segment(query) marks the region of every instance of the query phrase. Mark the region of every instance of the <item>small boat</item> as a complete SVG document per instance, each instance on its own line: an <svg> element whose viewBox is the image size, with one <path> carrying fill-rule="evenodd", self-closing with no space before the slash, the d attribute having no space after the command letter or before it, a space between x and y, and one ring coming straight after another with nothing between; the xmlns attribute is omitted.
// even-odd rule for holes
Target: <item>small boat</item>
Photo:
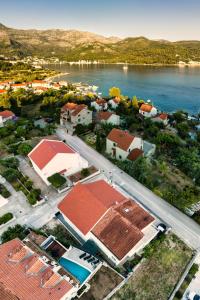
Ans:
<svg viewBox="0 0 200 300"><path fill-rule="evenodd" d="M128 70L128 65L124 65L123 68L124 70Z"/></svg>

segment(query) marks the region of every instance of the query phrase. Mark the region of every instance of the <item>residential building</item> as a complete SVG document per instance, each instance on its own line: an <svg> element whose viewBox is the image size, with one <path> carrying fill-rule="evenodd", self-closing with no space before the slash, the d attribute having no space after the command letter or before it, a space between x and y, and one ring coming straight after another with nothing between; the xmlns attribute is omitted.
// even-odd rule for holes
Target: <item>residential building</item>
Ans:
<svg viewBox="0 0 200 300"><path fill-rule="evenodd" d="M41 256L24 243L18 239L15 239L1 245L0 246L0 299L5 300L7 299L12 300L34 300L38 299L45 300L70 300L76 293L76 288L67 280L66 276L63 276L59 271L61 267L56 267L52 264L48 264L48 258Z"/></svg>
<svg viewBox="0 0 200 300"><path fill-rule="evenodd" d="M58 208L63 216L65 221L68 225L68 231L69 229L74 236L78 235L83 242L92 241L96 244L100 251L111 264L116 265L123 263L150 242L154 238L158 231L152 226L155 220L153 216L136 203L133 199L127 199L123 194L103 180L83 184L79 182L65 197L58 206Z"/></svg>
<svg viewBox="0 0 200 300"><path fill-rule="evenodd" d="M81 157L79 153L76 152L62 141L43 139L28 155L29 158L32 164L34 169L37 173L47 185L51 185L47 178L56 173L60 173L64 176L68 176L78 172L83 169L88 167L88 163L85 159Z"/></svg>
<svg viewBox="0 0 200 300"><path fill-rule="evenodd" d="M0 82L0 90L5 90L9 88L10 86L10 82L8 81L2 81L4 82Z"/></svg>
<svg viewBox="0 0 200 300"><path fill-rule="evenodd" d="M106 100L102 99L98 99L95 101L91 102L91 107L92 107L97 111L101 111L106 110L108 109L108 105Z"/></svg>
<svg viewBox="0 0 200 300"><path fill-rule="evenodd" d="M111 131L107 137L106 142L106 152L114 158L121 160L131 159L132 161L133 157L135 160L138 156L143 155L143 140L140 138L132 135L126 131L114 128Z"/></svg>
<svg viewBox="0 0 200 300"><path fill-rule="evenodd" d="M10 86L13 91L15 91L19 89L23 89L27 90L28 88L28 84L26 83L18 83L16 84L11 84Z"/></svg>
<svg viewBox="0 0 200 300"><path fill-rule="evenodd" d="M152 121L161 123L166 126L168 125L168 120L169 122L168 118L168 114L164 113L160 113L162 114L159 114L152 118Z"/></svg>
<svg viewBox="0 0 200 300"><path fill-rule="evenodd" d="M90 111L86 105L82 104L79 105L74 103L67 103L62 107L61 112L60 120L60 124L66 127L68 133L73 134L73 133L75 129L78 124L87 125L91 124L92 122L92 111Z"/></svg>
<svg viewBox="0 0 200 300"><path fill-rule="evenodd" d="M0 95L7 93L7 90L3 89L0 89Z"/></svg>
<svg viewBox="0 0 200 300"><path fill-rule="evenodd" d="M158 113L157 108L150 104L146 103L145 103L141 105L139 111L139 113L145 117L151 117L149 118L156 116Z"/></svg>
<svg viewBox="0 0 200 300"><path fill-rule="evenodd" d="M120 98L116 97L114 98L109 100L108 102L111 108L111 109L115 110L118 106L120 102Z"/></svg>
<svg viewBox="0 0 200 300"><path fill-rule="evenodd" d="M44 80L33 80L31 83L31 87L33 87L34 88L39 86L40 87L41 86L49 88L50 86L49 82L48 82Z"/></svg>
<svg viewBox="0 0 200 300"><path fill-rule="evenodd" d="M98 122L108 124L116 125L116 126L120 125L120 116L114 113L107 111L102 111L98 112L96 117L97 121Z"/></svg>
<svg viewBox="0 0 200 300"><path fill-rule="evenodd" d="M2 127L5 125L3 124L10 120L13 120L15 118L15 114L11 111L7 110L3 110L5 111L0 112L0 127Z"/></svg>

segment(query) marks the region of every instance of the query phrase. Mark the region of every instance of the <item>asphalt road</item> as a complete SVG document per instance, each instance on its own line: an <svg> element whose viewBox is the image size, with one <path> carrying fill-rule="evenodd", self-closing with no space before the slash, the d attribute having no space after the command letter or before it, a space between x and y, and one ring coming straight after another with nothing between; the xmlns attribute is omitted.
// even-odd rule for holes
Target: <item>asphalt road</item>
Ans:
<svg viewBox="0 0 200 300"><path fill-rule="evenodd" d="M82 155L86 159L93 165L100 169L113 183L121 187L125 191L134 199L140 203L157 217L166 223L171 226L172 230L189 245L195 249L199 251L200 249L200 226L196 223L190 218L161 198L157 196L152 192L144 186L122 171L108 160L89 146L76 136L72 136L68 135L64 129L60 128L56 130L58 136L61 140L65 140L68 144Z"/></svg>

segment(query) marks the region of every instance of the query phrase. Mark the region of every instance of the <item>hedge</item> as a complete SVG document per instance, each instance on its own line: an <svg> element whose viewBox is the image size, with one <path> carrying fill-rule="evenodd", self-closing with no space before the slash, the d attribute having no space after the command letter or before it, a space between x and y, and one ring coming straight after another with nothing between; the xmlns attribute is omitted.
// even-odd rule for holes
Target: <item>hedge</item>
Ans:
<svg viewBox="0 0 200 300"><path fill-rule="evenodd" d="M0 225L4 224L8 222L13 218L13 214L11 213L8 213L4 214L4 215L0 217Z"/></svg>

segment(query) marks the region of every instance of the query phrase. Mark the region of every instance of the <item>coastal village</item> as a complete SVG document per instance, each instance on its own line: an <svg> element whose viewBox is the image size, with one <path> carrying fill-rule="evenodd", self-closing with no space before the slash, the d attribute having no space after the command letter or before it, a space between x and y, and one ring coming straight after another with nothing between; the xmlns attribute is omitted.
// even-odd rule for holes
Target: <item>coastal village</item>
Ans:
<svg viewBox="0 0 200 300"><path fill-rule="evenodd" d="M169 253L175 253L174 258L165 256L174 267L173 279L168 272L164 277L166 289L160 290L158 299L183 299L177 296L183 292L182 284L188 282L187 275L192 280L195 274L200 278L198 267L198 254L192 237L186 244L186 229L183 233L181 225L170 222L170 210L178 210L170 205L169 212L164 209L161 215L155 211L153 202L163 197L165 188L175 171L179 185L189 184L191 189L197 196L184 206L167 200L190 217L199 218L200 204L198 188L194 189L194 181L187 179L181 171L177 171L177 163L158 161L155 155L158 151L160 157L169 151L170 143L178 147L177 136L187 125L189 143L194 143L199 139L200 119L198 115L191 116L182 112L171 114L159 110L151 100L132 99L122 96L119 88L114 87L109 90L109 97L102 97L97 91L97 87L81 83L71 83L49 78L20 83L10 80L0 82L0 127L1 144L0 153L0 229L3 242L0 246L0 299L6 299L7 290L11 299L70 299L114 299L126 299L126 293L134 293L136 288L141 292L141 287L135 278L140 275L145 281L146 275L153 278L154 286L147 291L153 296L159 289L155 282L154 273L144 275L143 269L154 260L154 250L161 270L157 273L161 278L165 272L163 254L167 244ZM148 166L153 173L153 165L161 167L155 175L156 179L166 176L168 182L156 183L160 190L142 180ZM33 108L28 113L28 107L22 103L29 94L39 102L42 98L44 108L36 113ZM143 201L144 197L152 201L151 207L144 205ZM155 132L160 133L161 142L152 138ZM12 95L16 96L20 105L13 105ZM186 145L182 131L179 145ZM63 101L57 107L58 98L62 96ZM137 181L133 178L138 171L139 176ZM190 269L197 271L190 275ZM26 120L31 116L31 124ZM121 295L121 291L125 291L125 296ZM148 188L152 186L153 194ZM185 124L182 128L178 123ZM13 238L8 238L9 232ZM138 192L133 195L135 188Z"/></svg>

